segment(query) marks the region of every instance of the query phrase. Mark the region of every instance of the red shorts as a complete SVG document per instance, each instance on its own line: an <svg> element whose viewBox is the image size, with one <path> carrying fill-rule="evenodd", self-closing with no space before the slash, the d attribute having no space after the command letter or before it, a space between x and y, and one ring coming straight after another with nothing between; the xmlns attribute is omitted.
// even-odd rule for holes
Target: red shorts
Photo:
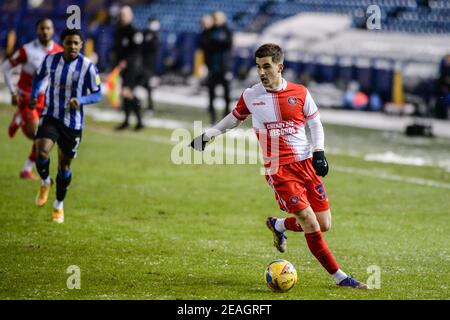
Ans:
<svg viewBox="0 0 450 320"><path fill-rule="evenodd" d="M265 175L267 181L274 191L276 199L281 209L286 212L293 213L300 211L310 206L316 212L326 211L330 208L326 192L320 177L316 175L312 163L312 158L280 166L275 175Z"/></svg>
<svg viewBox="0 0 450 320"><path fill-rule="evenodd" d="M28 94L20 94L20 103L18 107L22 120L22 124L24 125L33 121L38 120L43 111L45 102L45 95L43 94L38 95L37 102L37 103L34 109L30 109L29 107L30 95Z"/></svg>

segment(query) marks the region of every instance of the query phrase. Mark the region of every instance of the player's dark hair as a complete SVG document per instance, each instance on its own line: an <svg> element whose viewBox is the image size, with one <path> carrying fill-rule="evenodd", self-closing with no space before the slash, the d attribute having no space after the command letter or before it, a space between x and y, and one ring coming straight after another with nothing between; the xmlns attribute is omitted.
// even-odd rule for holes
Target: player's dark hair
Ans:
<svg viewBox="0 0 450 320"><path fill-rule="evenodd" d="M72 35L78 35L80 37L81 41L83 41L83 37L80 29L71 29L67 28L63 30L60 37L62 44L64 41L65 37Z"/></svg>
<svg viewBox="0 0 450 320"><path fill-rule="evenodd" d="M38 19L35 25L35 29L37 29L40 25L43 22L48 20L49 21L53 23L51 19L48 17L42 17L44 18L40 18L39 21Z"/></svg>
<svg viewBox="0 0 450 320"><path fill-rule="evenodd" d="M272 61L275 63L282 63L284 59L284 55L282 50L281 47L276 44L272 43L266 43L258 48L255 53L255 58L272 57Z"/></svg>

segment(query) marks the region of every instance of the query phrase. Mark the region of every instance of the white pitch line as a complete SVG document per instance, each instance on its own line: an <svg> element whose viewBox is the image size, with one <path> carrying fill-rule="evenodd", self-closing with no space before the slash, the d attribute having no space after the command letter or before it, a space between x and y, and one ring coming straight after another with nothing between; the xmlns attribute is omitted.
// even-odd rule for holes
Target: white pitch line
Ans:
<svg viewBox="0 0 450 320"><path fill-rule="evenodd" d="M450 184L440 182L433 180L425 179L416 177L406 176L393 175L387 172L383 171L373 171L375 170L368 171L361 169L350 167L336 166L332 166L332 170L335 170L339 172L346 173L355 174L369 177L373 178L377 178L404 183L404 182L424 186L429 186L444 189L450 189Z"/></svg>
<svg viewBox="0 0 450 320"><path fill-rule="evenodd" d="M352 174L374 178L398 182L407 183L423 186L450 190L450 184L444 183L437 181L415 177L394 175L384 171L365 170L352 167L340 166L332 166L332 170L339 172ZM146 136L139 134L133 134L127 133L124 135L128 138L170 145L174 145L177 144L173 142L166 136L156 135ZM243 155L248 155L249 159L259 159L259 154L251 150L247 151L237 150L233 148L225 148L225 150L217 150L215 151L227 155L236 155L236 151L245 153ZM110 136L112 132L109 130L90 127L89 129L95 132ZM119 135L123 135L122 133L118 134Z"/></svg>

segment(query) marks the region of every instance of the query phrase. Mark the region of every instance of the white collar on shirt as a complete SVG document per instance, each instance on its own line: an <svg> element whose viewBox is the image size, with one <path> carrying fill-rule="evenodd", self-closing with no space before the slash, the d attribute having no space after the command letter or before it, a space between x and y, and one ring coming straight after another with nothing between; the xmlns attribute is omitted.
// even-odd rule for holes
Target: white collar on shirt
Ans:
<svg viewBox="0 0 450 320"><path fill-rule="evenodd" d="M38 40L40 39L35 39L37 45L47 51L51 50L53 48L53 44L54 44L53 40L50 40L50 41L47 46L45 46Z"/></svg>
<svg viewBox="0 0 450 320"><path fill-rule="evenodd" d="M286 89L287 85L287 83L285 79L284 78L280 79L282 80L280 85L278 87L274 88L266 88L267 90L272 91L278 91Z"/></svg>

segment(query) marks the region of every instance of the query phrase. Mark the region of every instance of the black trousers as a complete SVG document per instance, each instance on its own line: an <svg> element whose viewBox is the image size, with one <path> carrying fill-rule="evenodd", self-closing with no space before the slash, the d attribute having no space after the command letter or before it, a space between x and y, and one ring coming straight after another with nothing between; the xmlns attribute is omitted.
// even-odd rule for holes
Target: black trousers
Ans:
<svg viewBox="0 0 450 320"><path fill-rule="evenodd" d="M230 84L229 80L227 80L225 76L225 72L218 74L211 74L207 82L208 89L209 95L209 109L211 124L214 124L216 121L216 114L214 106L214 99L216 98L215 89L218 85L222 86L224 90L224 97L225 103L224 116L229 113L230 97Z"/></svg>

